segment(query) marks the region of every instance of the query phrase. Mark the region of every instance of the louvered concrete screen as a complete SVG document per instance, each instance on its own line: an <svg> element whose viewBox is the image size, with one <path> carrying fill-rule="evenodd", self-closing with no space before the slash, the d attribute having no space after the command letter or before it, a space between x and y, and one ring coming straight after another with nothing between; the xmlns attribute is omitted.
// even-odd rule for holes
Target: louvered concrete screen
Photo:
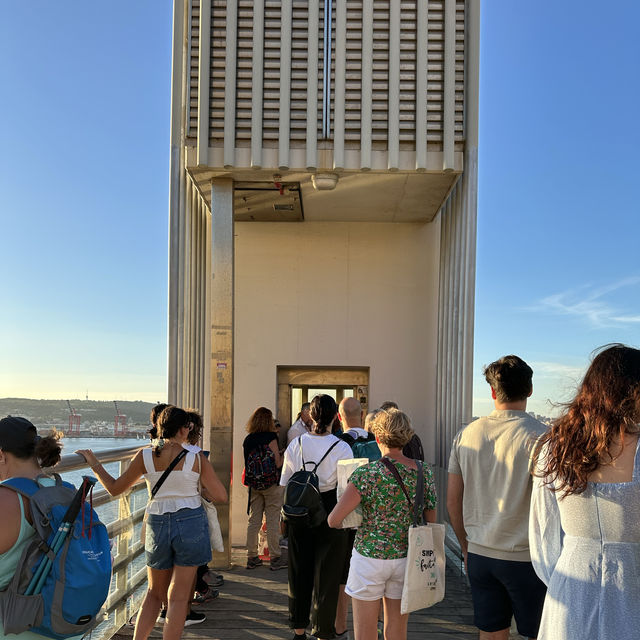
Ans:
<svg viewBox="0 0 640 640"><path fill-rule="evenodd" d="M188 93L187 144L198 147L199 165L215 166L208 149L224 149L224 168L269 167L314 169L319 166L317 149L332 149L334 169L460 169L453 155L464 148L465 0L333 0L330 15L330 51L325 45L326 4L324 0L190 0L188 7ZM375 165L371 151L385 151L386 166ZM292 164L291 149L307 149ZM251 147L250 162L235 150ZM436 152L441 166L428 162L428 156ZM273 152L264 156L263 149L278 149L276 164ZM329 64L329 83L325 82L325 59ZM358 157L344 152L359 149Z"/></svg>

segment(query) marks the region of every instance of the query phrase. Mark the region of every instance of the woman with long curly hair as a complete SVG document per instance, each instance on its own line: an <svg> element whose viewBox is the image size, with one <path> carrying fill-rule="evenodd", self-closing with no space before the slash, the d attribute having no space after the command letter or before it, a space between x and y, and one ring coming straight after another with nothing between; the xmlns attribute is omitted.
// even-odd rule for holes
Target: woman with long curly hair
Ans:
<svg viewBox="0 0 640 640"><path fill-rule="evenodd" d="M602 349L593 360L574 399L538 444L529 530L531 555L535 570L548 587L538 640L574 640L587 638L629 640L637 638L640 631L640 458L640 350L615 343Z"/></svg>

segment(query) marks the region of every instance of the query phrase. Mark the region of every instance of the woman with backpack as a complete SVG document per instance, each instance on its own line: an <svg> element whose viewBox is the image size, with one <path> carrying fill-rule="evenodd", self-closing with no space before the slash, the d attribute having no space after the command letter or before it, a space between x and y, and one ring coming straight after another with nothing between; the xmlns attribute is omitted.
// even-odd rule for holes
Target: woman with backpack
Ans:
<svg viewBox="0 0 640 640"><path fill-rule="evenodd" d="M408 416L399 410L391 408L378 412L370 425L383 457L355 470L340 501L329 515L328 526L340 528L345 517L360 504L362 508L362 524L357 530L345 592L352 600L355 640L376 640L378 613L381 600L384 606L384 637L388 640L402 640L407 634L408 614L401 615L400 608L408 546L408 530L414 519L405 494L387 464L394 465L409 495L415 496L418 477L418 464L423 465L425 521L436 522L436 496L432 473L429 466L420 461L407 458L403 453L403 448L414 435Z"/></svg>
<svg viewBox="0 0 640 640"><path fill-rule="evenodd" d="M39 436L35 426L25 418L9 416L0 420L0 480L4 481L10 478L29 478L34 480L43 473L42 467L52 467L60 461L61 447L57 432L45 437ZM6 589L14 576L22 553L37 534L30 520L27 500L10 488L0 487L0 512L4 521L0 529L0 590ZM0 626L0 638L10 638L19 640L22 638L50 640L44 636L28 631L17 634L6 634Z"/></svg>
<svg viewBox="0 0 640 640"><path fill-rule="evenodd" d="M279 485L282 457L278 448L278 431L271 411L264 407L258 407L251 416L246 426L248 434L243 443L245 467L245 485L249 487L248 508L247 544L248 556L246 568L253 569L263 564L258 554L258 536L263 520L263 514L266 519L268 548L269 548L271 571L287 567L286 559L280 553L279 539L280 535L279 519L282 502L282 489Z"/></svg>
<svg viewBox="0 0 640 640"><path fill-rule="evenodd" d="M91 450L81 450L76 452L84 457L107 491L114 497L126 491L144 476L152 496L147 507L145 547L149 586L136 622L133 640L146 640L154 627L162 603L167 602L167 613L163 631L163 640L177 640L181 637L192 596L197 567L211 561L207 516L201 504L199 482L207 490L215 502L226 502L228 498L226 490L203 454L188 452L183 445L187 443L192 425L188 413L173 405L162 410L157 423L160 440L153 450L148 448L141 450L135 455L126 471L116 480L104 469ZM151 490L159 486L156 492Z"/></svg>
<svg viewBox="0 0 640 640"><path fill-rule="evenodd" d="M312 635L318 638L328 640L335 637L335 621L340 582L347 546L346 531L331 529L327 526L326 516L336 504L337 474L338 460L353 458L351 447L331 433L333 424L337 416L337 405L331 396L322 394L315 397L311 403L311 416L313 423L311 431L292 440L285 452L280 484L286 486L283 513L288 524L289 588L289 624L295 631L294 640L304 640L311 613ZM294 496L294 487L287 485L290 480L295 481L300 472L313 470L314 464L321 501L320 510L297 523L295 514L300 512L300 507L286 503L289 495Z"/></svg>

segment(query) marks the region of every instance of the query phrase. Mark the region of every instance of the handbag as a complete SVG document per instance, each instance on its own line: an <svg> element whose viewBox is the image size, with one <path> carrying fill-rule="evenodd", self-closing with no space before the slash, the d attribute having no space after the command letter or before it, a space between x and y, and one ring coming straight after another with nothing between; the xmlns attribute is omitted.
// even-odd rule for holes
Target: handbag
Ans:
<svg viewBox="0 0 640 640"><path fill-rule="evenodd" d="M415 499L413 503L395 465L388 458L384 457L380 460L390 471L406 496L410 510L413 514L413 522L408 531L408 548L401 602L401 614L405 614L421 609L430 607L443 600L445 593L445 576L446 558L444 549L445 529L444 524L424 523L424 474L421 462L416 460L418 475Z"/></svg>
<svg viewBox="0 0 640 640"><path fill-rule="evenodd" d="M142 523L140 534L140 539L143 544L145 544L146 534L146 525L148 518L148 509L149 505L153 500L158 491L176 465L186 456L187 451L183 448L178 455L173 460L163 473L151 490L151 495L146 507Z"/></svg>
<svg viewBox="0 0 640 640"><path fill-rule="evenodd" d="M211 550L219 552L224 552L224 544L219 520L217 514L217 510L213 502L204 497L202 484L200 478L198 481L198 488L200 495L201 503L207 518L209 529L209 535ZM203 452L208 459L209 452Z"/></svg>
<svg viewBox="0 0 640 640"><path fill-rule="evenodd" d="M202 483L198 479L198 491L200 491L200 502L202 503L202 507L207 515L207 520L209 523L209 541L212 551L219 551L221 554L224 550L224 541L222 538L222 529L220 529L220 520L218 520L218 511L215 504L202 495Z"/></svg>
<svg viewBox="0 0 640 640"><path fill-rule="evenodd" d="M214 504L201 495L201 502L206 514L209 525L209 532L210 542L212 550L219 552L224 552L224 544L216 508Z"/></svg>

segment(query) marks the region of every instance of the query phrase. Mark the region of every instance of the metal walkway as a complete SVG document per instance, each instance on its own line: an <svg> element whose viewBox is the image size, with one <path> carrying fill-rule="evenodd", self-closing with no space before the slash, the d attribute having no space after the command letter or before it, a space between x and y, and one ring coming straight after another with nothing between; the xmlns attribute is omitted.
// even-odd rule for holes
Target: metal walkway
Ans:
<svg viewBox="0 0 640 640"><path fill-rule="evenodd" d="M219 572L224 575L225 583L216 600L197 607L197 611L204 613L208 617L204 623L185 628L182 637L186 640L290 640L294 632L288 628L287 613L287 570L271 571L267 565L251 570L245 570L246 554L245 549L234 549L233 564L230 570ZM448 557L445 600L432 608L410 614L408 640L445 640L477 638L477 629L473 626L470 593L465 577L461 574L458 561ZM133 628L124 627L113 637L117 640L130 640L133 634ZM162 638L162 628L157 625L149 638ZM353 636L350 615L351 640Z"/></svg>

